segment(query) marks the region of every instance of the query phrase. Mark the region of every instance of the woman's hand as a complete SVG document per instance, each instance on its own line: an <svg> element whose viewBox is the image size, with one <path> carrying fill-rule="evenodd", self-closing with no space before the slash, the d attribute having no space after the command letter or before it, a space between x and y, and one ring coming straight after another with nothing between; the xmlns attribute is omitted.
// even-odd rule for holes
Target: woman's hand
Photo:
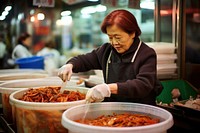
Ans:
<svg viewBox="0 0 200 133"><path fill-rule="evenodd" d="M73 72L72 71L73 65L71 64L66 64L64 65L60 68L58 72L58 76L65 82L67 79L69 81L71 77Z"/></svg>
<svg viewBox="0 0 200 133"><path fill-rule="evenodd" d="M89 89L86 95L86 101L91 102L99 102L103 101L105 97L110 97L111 93L110 89L108 85L104 83L105 84L100 84L93 87L94 88Z"/></svg>

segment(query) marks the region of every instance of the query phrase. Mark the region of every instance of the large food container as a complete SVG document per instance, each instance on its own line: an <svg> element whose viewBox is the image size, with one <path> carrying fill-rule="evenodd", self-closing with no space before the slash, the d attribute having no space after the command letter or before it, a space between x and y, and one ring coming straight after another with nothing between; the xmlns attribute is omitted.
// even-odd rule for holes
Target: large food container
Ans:
<svg viewBox="0 0 200 133"><path fill-rule="evenodd" d="M19 79L31 79L48 77L49 76L47 72L48 71L46 71L42 69L1 69L0 72L0 84L4 83L8 81ZM0 105L2 105L2 98L1 89L0 92Z"/></svg>
<svg viewBox="0 0 200 133"><path fill-rule="evenodd" d="M29 79L25 79L13 80L5 82L1 84L0 85L0 92L2 95L2 99L3 115L6 120L9 124L13 123L13 118L11 114L12 114L12 108L9 102L9 98L10 94L18 90L20 90L32 87L47 86L60 86L62 84L62 80L58 77L47 77L45 78ZM67 86L80 86L84 87L84 82L78 84L79 80L75 79L77 80L72 80L67 82Z"/></svg>
<svg viewBox="0 0 200 133"><path fill-rule="evenodd" d="M42 73L32 72L25 72L27 73L23 72L25 73L14 73L0 74L0 83L2 83L13 80L20 79L30 79L43 78L48 77L50 76L46 73Z"/></svg>
<svg viewBox="0 0 200 133"><path fill-rule="evenodd" d="M42 69L1 69L0 71L0 75L4 74L17 73L46 73L48 72Z"/></svg>
<svg viewBox="0 0 200 133"><path fill-rule="evenodd" d="M96 103L80 105L71 108L65 111L62 116L62 125L69 130L69 133L86 133L90 132L101 133L166 133L168 129L172 127L173 125L173 118L170 112L161 108L154 106L143 104L131 103L111 102L106 102L104 103ZM99 117L97 116L107 115L111 115L114 113L126 113L124 112L144 113L160 119L162 121L158 123L150 125L143 126L129 127L109 127L93 126L79 123L74 121L74 120L83 119L91 119Z"/></svg>
<svg viewBox="0 0 200 133"><path fill-rule="evenodd" d="M77 76L72 76L70 80L68 81L67 82L67 86L76 86L85 87L84 79L81 78ZM58 81L61 85L62 81L58 76L52 76L45 78L46 80L57 81Z"/></svg>
<svg viewBox="0 0 200 133"><path fill-rule="evenodd" d="M29 89L23 89L25 90L20 90L13 92L10 96L10 102L12 106L15 110L14 112L16 123L16 129L18 133L66 133L69 131L61 125L62 112L71 107L82 104L85 104L85 100L82 100L70 102L62 102L48 103L28 102L20 100L18 100L21 96L22 98L23 93L27 91ZM67 90L78 91L86 94L88 89L84 87L67 86L66 88Z"/></svg>
<svg viewBox="0 0 200 133"><path fill-rule="evenodd" d="M31 79L44 78L49 76L47 72L43 70L39 69L34 69L36 70L30 69L25 69L27 70L21 69L23 70L15 69L11 69L5 70L7 69L4 69L0 70L0 85L9 81L20 79ZM8 109L7 112L4 106L5 104L3 103L8 103L8 97L10 96L6 94L8 94L7 91L5 95L1 93L4 93L4 91L3 89L2 91L0 87L0 105L1 103L3 108L3 113L4 115L7 114L5 117L6 121L7 119L10 124L12 121L12 120L8 118L12 115L9 114L11 113ZM10 108L9 106L8 104L8 108Z"/></svg>

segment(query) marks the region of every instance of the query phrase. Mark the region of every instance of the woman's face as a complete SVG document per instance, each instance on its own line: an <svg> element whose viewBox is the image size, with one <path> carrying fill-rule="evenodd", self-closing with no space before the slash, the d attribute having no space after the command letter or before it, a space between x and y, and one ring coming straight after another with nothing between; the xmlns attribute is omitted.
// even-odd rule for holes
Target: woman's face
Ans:
<svg viewBox="0 0 200 133"><path fill-rule="evenodd" d="M32 40L31 39L33 38L29 37L27 38L22 42L26 45L29 46L31 46Z"/></svg>
<svg viewBox="0 0 200 133"><path fill-rule="evenodd" d="M113 26L109 26L106 28L108 37L109 37L109 40L111 44L116 50L117 52L121 54L125 52L129 49L133 42L134 41L135 33L129 34L125 32L120 28L116 25L111 25Z"/></svg>

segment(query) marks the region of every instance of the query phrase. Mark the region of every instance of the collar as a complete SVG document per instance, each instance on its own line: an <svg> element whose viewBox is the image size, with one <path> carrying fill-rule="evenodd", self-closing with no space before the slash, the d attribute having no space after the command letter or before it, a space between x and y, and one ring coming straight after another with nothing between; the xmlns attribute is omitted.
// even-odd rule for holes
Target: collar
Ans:
<svg viewBox="0 0 200 133"><path fill-rule="evenodd" d="M119 54L112 46L112 51L116 54L120 56L122 56L130 54L130 53L133 54L136 50L140 42L140 39L139 38L135 38L133 43L130 47L125 53L121 54Z"/></svg>

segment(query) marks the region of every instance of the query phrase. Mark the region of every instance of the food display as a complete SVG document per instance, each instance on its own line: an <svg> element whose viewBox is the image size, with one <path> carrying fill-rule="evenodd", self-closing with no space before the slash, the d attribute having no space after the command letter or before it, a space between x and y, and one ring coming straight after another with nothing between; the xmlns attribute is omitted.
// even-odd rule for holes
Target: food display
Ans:
<svg viewBox="0 0 200 133"><path fill-rule="evenodd" d="M46 86L48 87L43 87L35 89L30 89L26 92L24 94L22 98L19 98L19 100L21 100L31 102L69 102L74 101L81 100L85 99L85 94L81 93L78 90L77 92L75 91L64 90L64 91L65 92L61 93L60 92L61 87L59 86Z"/></svg>
<svg viewBox="0 0 200 133"><path fill-rule="evenodd" d="M9 98L10 94L16 91L29 88L51 86L55 86L53 87L59 86L62 84L62 80L58 77L46 77L44 78L26 79L19 79L15 80L7 81L4 83L0 84L0 92L2 95L2 102L3 112L3 116L9 124L10 124L14 123L13 119L14 119L12 115L13 109L9 102ZM74 87L76 91L76 87L83 87L84 83L82 80L84 79L73 80L73 79L69 81L68 80L66 88L67 88L71 86L75 86ZM29 77L30 77L31 74L28 75L28 77L26 73L26 76L24 75L24 78ZM26 72L26 70L24 70L24 74ZM32 77L35 77L33 74ZM64 102L64 99L60 99L63 100ZM36 74L38 73L36 72L35 72ZM9 75L11 75L10 73ZM14 75L13 73L12 75ZM79 90L78 92L80 92Z"/></svg>
<svg viewBox="0 0 200 133"><path fill-rule="evenodd" d="M136 113L132 114L133 113L127 113L119 114L113 113L113 115L106 115L108 116L102 115L94 119L84 119L74 120L77 122L90 125L97 126L115 127L125 127L142 126L149 125L159 123L160 120L158 118L154 118L144 114L140 114Z"/></svg>
<svg viewBox="0 0 200 133"><path fill-rule="evenodd" d="M137 132L146 133L163 133L167 131L173 124L173 117L168 111L158 107L144 104L133 103L123 102L101 102L99 103L95 103L79 105L72 107L67 110L63 112L61 122L64 127L68 129L69 133L87 133L91 132L100 133L139 133Z"/></svg>
<svg viewBox="0 0 200 133"><path fill-rule="evenodd" d="M197 110L200 111L200 99L197 95L197 97L195 100L191 95L190 98L186 100L180 100L176 98L172 100L174 101L170 103L169 104L160 102L161 103L158 103L156 104L164 107L175 108L173 107L177 108L178 106L178 109L181 105L181 107L185 107L191 109Z"/></svg>
<svg viewBox="0 0 200 133"><path fill-rule="evenodd" d="M180 101L174 104L177 106L177 105L189 108L194 109L200 111L200 98L196 98L198 99L190 99L183 102L184 101Z"/></svg>
<svg viewBox="0 0 200 133"><path fill-rule="evenodd" d="M200 112L200 98L193 100L189 100L184 104L187 108L188 107L199 110Z"/></svg>
<svg viewBox="0 0 200 133"><path fill-rule="evenodd" d="M61 124L61 120L63 111L64 111L71 107L82 104L85 104L85 96L87 92L88 89L84 87L71 86L67 86L63 93L60 93L60 86L56 86L48 85L50 86L33 87L13 92L10 96L10 102L13 108L15 108L14 114L15 118L16 128L17 132L22 133L67 133L68 129L64 128Z"/></svg>

